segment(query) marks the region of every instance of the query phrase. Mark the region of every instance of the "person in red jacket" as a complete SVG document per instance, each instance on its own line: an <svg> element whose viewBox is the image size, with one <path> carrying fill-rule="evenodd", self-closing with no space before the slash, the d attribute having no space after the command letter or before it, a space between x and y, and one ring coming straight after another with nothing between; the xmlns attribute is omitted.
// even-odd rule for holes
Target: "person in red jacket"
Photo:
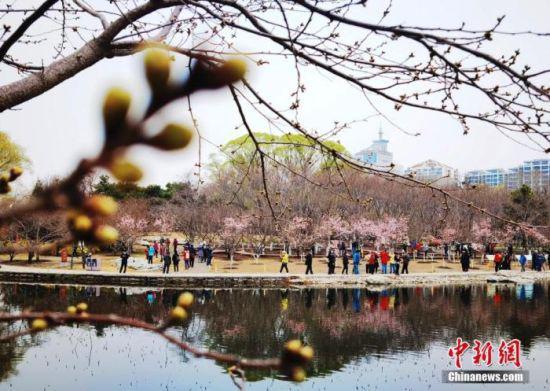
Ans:
<svg viewBox="0 0 550 391"><path fill-rule="evenodd" d="M375 268L375 264L377 259L377 255L375 251L372 251L370 254L369 259L367 265L367 272L370 274L374 274Z"/></svg>
<svg viewBox="0 0 550 391"><path fill-rule="evenodd" d="M499 272L497 271L500 270L503 257L501 252L499 251L497 251L494 258L495 268L495 272Z"/></svg>
<svg viewBox="0 0 550 391"><path fill-rule="evenodd" d="M384 249L380 252L381 268L383 274L387 274L387 265L390 259L388 252Z"/></svg>

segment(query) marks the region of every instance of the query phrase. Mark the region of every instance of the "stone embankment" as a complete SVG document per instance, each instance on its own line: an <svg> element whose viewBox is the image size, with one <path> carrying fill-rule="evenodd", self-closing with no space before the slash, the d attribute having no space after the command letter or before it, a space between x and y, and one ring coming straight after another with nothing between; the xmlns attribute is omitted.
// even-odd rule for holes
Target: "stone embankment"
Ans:
<svg viewBox="0 0 550 391"><path fill-rule="evenodd" d="M459 272L431 273L418 273L398 276L392 275L336 275L318 274L314 275L284 274L243 274L189 273L185 272L166 275L156 272L146 272L122 274L110 272L96 272L46 269L33 269L22 267L1 267L0 272L0 282L12 282L25 283L109 286L130 286L153 287L188 288L309 288L338 287L382 289L388 287L405 287L462 284L508 283L523 284L532 283L550 279L550 272L534 272L530 271L522 273L518 271L478 272L463 273Z"/></svg>

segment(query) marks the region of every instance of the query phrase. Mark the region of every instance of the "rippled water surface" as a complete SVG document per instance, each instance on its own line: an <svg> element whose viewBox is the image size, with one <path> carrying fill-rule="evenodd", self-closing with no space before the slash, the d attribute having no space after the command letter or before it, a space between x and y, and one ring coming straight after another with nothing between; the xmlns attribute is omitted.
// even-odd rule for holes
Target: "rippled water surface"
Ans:
<svg viewBox="0 0 550 391"><path fill-rule="evenodd" d="M197 300L189 319L183 326L171 329L175 335L195 345L249 357L264 358L278 356L285 340L299 337L314 347L317 356L308 371L308 380L298 385L279 378L276 373L248 371L246 388L254 390L298 389L303 390L408 389L412 390L431 389L547 389L550 370L550 293L548 285L492 285L425 288L405 288L371 291L364 289L254 290L194 290ZM222 390L235 389L223 365L207 360L193 358L153 334L129 328L80 325L61 327L39 334L0 344L0 390L171 390L194 389ZM181 291L156 289L80 287L7 284L0 286L0 306L2 311L19 311L25 308L63 310L70 304L87 301L92 312L113 313L153 322L165 317ZM447 352L458 336L471 343L475 338L498 345L500 339L521 339L523 369L529 371L531 381L525 385L442 385L442 370L455 369ZM23 324L0 325L0 334L17 331ZM465 368L473 368L469 351L464 358ZM515 369L494 364L492 369Z"/></svg>

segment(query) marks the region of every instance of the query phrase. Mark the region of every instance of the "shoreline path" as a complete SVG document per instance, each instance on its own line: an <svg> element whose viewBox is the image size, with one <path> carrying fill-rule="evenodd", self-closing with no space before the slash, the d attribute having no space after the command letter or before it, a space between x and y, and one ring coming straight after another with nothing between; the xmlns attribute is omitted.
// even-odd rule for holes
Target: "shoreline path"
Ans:
<svg viewBox="0 0 550 391"><path fill-rule="evenodd" d="M347 287L352 288L356 287L381 288L388 287L463 284L498 283L527 284L550 279L550 271L539 272L501 271L497 273L487 271L414 273L399 276L378 274L372 275L331 275L319 273L314 275L267 273L217 273L209 271L204 264L196 264L194 270L165 275L160 272L137 272L122 274L115 272L52 269L5 265L0 270L0 282L9 283L28 283L124 286L185 288L278 288L290 287L297 288Z"/></svg>

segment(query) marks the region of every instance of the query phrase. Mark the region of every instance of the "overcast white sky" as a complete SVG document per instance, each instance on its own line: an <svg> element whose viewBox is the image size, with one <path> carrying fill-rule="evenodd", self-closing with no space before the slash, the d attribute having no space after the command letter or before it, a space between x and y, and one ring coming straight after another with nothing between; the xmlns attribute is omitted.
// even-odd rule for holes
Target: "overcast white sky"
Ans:
<svg viewBox="0 0 550 391"><path fill-rule="evenodd" d="M102 141L100 109L103 94L110 86L117 85L130 89L138 99L144 100L144 83L139 55L103 61L50 91L12 111L0 113L0 130L7 132L26 152L32 161L32 174L27 174L25 182L30 183L36 178L45 178L68 173L82 156L92 155L98 151ZM391 105L381 102L380 106L392 120L411 132L421 132L420 137L407 136L383 120L376 118L339 134L338 139L353 153L369 145L376 136L380 122L397 163L407 166L431 158L463 170L478 168L510 167L528 159L549 157L544 153L531 150L503 137L494 129L485 125L476 124L469 135L463 136L459 124L445 116L412 110L393 111ZM386 24L397 23L457 27L464 20L473 28L486 28L492 25L498 16L506 14L503 30L549 31L550 0L519 1L515 0L394 0L391 17ZM333 121L367 117L373 113L362 95L347 85L309 67L306 79L308 89L303 101L302 121L319 130L332 126ZM201 132L216 144L222 144L243 133L234 127L239 122L227 91L201 93L194 101ZM197 144L186 151L168 154L140 147L132 152L146 169L145 183L163 183L180 179L193 170L193 164L197 162ZM271 64L251 70L252 83L267 92L274 102L287 102L294 75L292 65L272 59ZM509 53L516 48L521 48L523 61L527 60L535 68L549 68L549 40L522 37L508 39L502 50ZM167 111L166 118L190 123L184 103ZM0 75L1 84L18 77L4 70ZM266 130L266 124L258 119L252 125L258 131ZM254 46L252 42L242 39L240 50L248 50ZM216 148L205 144L203 155L207 157ZM34 49L30 46L16 49L22 51Z"/></svg>

